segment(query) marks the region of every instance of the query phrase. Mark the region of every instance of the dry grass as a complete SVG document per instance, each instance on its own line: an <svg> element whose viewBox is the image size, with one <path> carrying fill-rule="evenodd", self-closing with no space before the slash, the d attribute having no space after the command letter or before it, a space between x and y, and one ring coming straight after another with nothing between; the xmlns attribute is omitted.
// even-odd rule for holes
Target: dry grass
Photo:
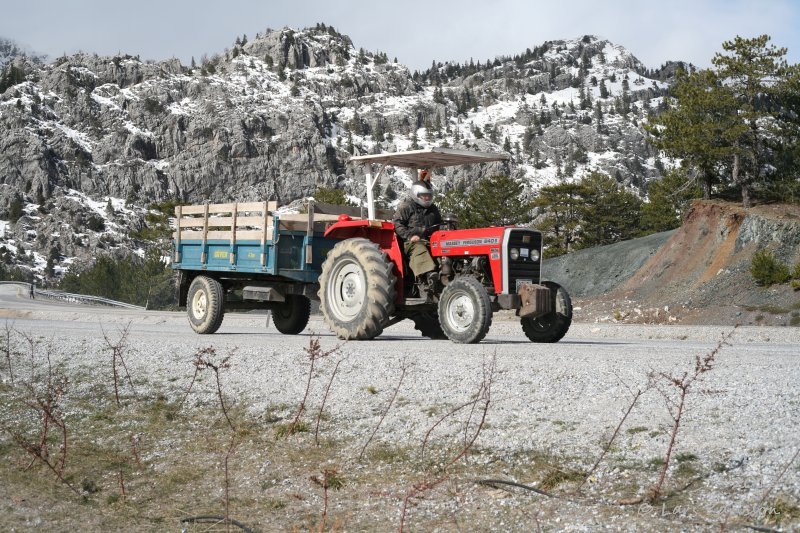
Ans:
<svg viewBox="0 0 800 533"><path fill-rule="evenodd" d="M683 527L679 519L654 516L639 509L602 503L645 491L659 465L620 461L626 442L609 446L597 472L578 496L576 492L607 443L601 443L596 455L575 457L552 450L525 449L512 452L486 448L468 439L487 428L486 418L492 418L487 395L492 378L484 376L483 386L468 404L440 405L430 412L430 432L420 432L417 441L400 440L378 423L372 437L342 438L336 426L348 422L329 417L315 433L319 405L306 405L307 417L292 425L299 407L291 402L256 413L242 397L233 402L224 395L224 383L208 373L205 382L191 379L197 367L187 364L185 379L158 386L135 377L136 396L131 387L114 387L105 367L68 372L68 381L82 386L70 387L59 402L70 440L62 475L80 494L73 493L42 462L33 462L8 432L0 429L0 501L7 502L0 514L0 530L163 531L224 531L227 526L181 522L189 517L226 515L253 530L350 531L398 530L406 500L406 526L413 530L494 530L501 522L507 529L523 529L612 519L633 529L666 529ZM13 351L14 384L7 369L0 369L0 428L14 427L35 436L40 425L20 401L20 385L30 378L25 344ZM672 508L681 508L687 500L702 501L704 488L691 480L717 473L687 449L675 454L677 487L664 500ZM774 495L766 492L761 499L780 512L765 518L785 526L798 523L797 502L783 492L778 478ZM397 369L397 386L385 391L383 416L392 416L392 399L402 394L402 369ZM642 436L649 428L639 425L626 430L620 424L618 440ZM336 369L333 364L312 385L324 391ZM502 479L515 482L504 487L479 485L485 479ZM298 366L298 383L307 382L306 367ZM550 499L528 489L536 487L552 493ZM55 432L48 443L53 453L58 449ZM444 417L454 422L446 426L439 421ZM194 395L185 394L191 381ZM229 453L232 440L236 443L235 453Z"/></svg>

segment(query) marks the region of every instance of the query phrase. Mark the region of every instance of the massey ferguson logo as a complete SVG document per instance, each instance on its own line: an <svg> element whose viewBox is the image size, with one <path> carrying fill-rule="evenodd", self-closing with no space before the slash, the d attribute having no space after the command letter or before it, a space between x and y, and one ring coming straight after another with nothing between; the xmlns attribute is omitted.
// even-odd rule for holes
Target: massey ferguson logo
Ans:
<svg viewBox="0 0 800 533"><path fill-rule="evenodd" d="M495 245L500 243L500 237L487 237L485 238L462 239L454 240L449 240L441 242L441 246L450 248L472 246Z"/></svg>

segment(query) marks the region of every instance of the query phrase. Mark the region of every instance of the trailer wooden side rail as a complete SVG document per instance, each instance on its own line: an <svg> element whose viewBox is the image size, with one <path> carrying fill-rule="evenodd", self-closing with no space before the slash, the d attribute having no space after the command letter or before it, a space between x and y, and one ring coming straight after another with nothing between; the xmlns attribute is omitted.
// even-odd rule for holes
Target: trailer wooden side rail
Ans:
<svg viewBox="0 0 800 533"><path fill-rule="evenodd" d="M177 206L175 210L175 230L173 234L175 249L173 263L188 268L193 268L236 271L243 267L249 270L256 266L253 261L254 255L258 256L259 270L273 270L276 265L270 266L270 253L277 253L274 249L284 232L287 238L296 238L301 231L305 236L304 264L313 263L312 244L316 234L321 236L327 227L339 219L339 214L315 213L314 202L309 202L307 213L291 214L277 214L277 201ZM242 251L247 251L247 258L239 259ZM225 262L218 261L224 258Z"/></svg>

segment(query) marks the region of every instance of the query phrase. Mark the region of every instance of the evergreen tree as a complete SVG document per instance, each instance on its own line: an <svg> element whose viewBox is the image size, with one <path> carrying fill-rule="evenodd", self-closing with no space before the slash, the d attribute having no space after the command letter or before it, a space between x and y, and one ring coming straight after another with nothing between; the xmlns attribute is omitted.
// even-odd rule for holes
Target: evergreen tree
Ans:
<svg viewBox="0 0 800 533"><path fill-rule="evenodd" d="M596 130L598 133L602 133L603 127L603 113L601 103L598 99L595 106L595 114Z"/></svg>
<svg viewBox="0 0 800 533"><path fill-rule="evenodd" d="M456 216L459 228L471 228L509 225L527 223L531 219L532 202L523 199L524 186L512 178L504 175L496 175L479 181L473 189L466 193L463 188L458 187L448 192L442 200L438 202L440 210Z"/></svg>
<svg viewBox="0 0 800 533"><path fill-rule="evenodd" d="M652 144L672 157L680 158L684 166L699 178L705 198L709 198L714 184L718 182L722 165L732 156L734 143L744 130L743 126L736 121L737 103L730 92L722 86L719 79L713 71L703 70L690 74L680 69L675 76L677 80L673 90L676 105L658 116L645 128L651 136Z"/></svg>
<svg viewBox="0 0 800 533"><path fill-rule="evenodd" d="M642 201L634 194L623 189L616 180L604 174L598 172L594 172L581 179L580 183L584 189L583 205L581 209L582 221L579 248L585 248L610 244L640 236L640 222Z"/></svg>
<svg viewBox="0 0 800 533"><path fill-rule="evenodd" d="M599 86L600 96L602 99L608 98L609 94L609 92L605 84L605 79L601 79L600 82Z"/></svg>
<svg viewBox="0 0 800 533"><path fill-rule="evenodd" d="M769 154L768 138L774 134L768 127L781 117L776 108L775 81L785 79L790 70L784 58L787 52L786 48L779 48L769 44L770 37L766 34L749 40L738 36L732 41L726 41L721 45L727 54L716 54L712 61L725 88L738 103L738 112L731 117L735 121L739 134L733 142L732 182L741 189L744 208L752 205L751 188L764 174ZM792 121L798 121L796 116Z"/></svg>
<svg viewBox="0 0 800 533"><path fill-rule="evenodd" d="M23 70L11 64L9 64L3 71L2 75L0 77L0 94L4 93L8 88L23 82L25 81L25 74Z"/></svg>
<svg viewBox="0 0 800 533"><path fill-rule="evenodd" d="M174 305L174 290L173 271L162 261L161 252L156 248L151 248L145 254L145 258L131 257L117 260L109 256L100 256L93 266L81 272L71 272L62 279L59 288L68 292L99 296L158 309L165 309Z"/></svg>
<svg viewBox="0 0 800 533"><path fill-rule="evenodd" d="M571 252L578 239L578 233L581 223L581 208L585 194L583 186L577 183L566 183L558 185L543 187L532 204L544 214L535 222L535 227L542 232L545 246L544 257L552 257Z"/></svg>
<svg viewBox="0 0 800 533"><path fill-rule="evenodd" d="M8 216L11 223L16 223L21 217L23 213L23 199L19 193L15 193L10 203Z"/></svg>
<svg viewBox="0 0 800 533"><path fill-rule="evenodd" d="M410 146L411 150L416 150L420 149L420 146L418 142L418 137L416 132L413 132L411 136L411 144Z"/></svg>
<svg viewBox="0 0 800 533"><path fill-rule="evenodd" d="M648 189L648 202L642 205L641 224L643 232L647 234L665 231L679 227L683 217L690 204L691 200L702 196L702 189L687 177L684 170L678 169L666 173L662 179L651 182Z"/></svg>
<svg viewBox="0 0 800 533"><path fill-rule="evenodd" d="M350 205L343 189L320 187L315 192L313 195L315 201L322 203L337 205Z"/></svg>
<svg viewBox="0 0 800 533"><path fill-rule="evenodd" d="M777 107L777 126L775 130L775 134L771 139L773 149L775 153L774 160L775 171L774 175L763 187L758 193L766 200L796 203L800 203L800 120L800 63L788 68L785 77L777 82L774 88Z"/></svg>

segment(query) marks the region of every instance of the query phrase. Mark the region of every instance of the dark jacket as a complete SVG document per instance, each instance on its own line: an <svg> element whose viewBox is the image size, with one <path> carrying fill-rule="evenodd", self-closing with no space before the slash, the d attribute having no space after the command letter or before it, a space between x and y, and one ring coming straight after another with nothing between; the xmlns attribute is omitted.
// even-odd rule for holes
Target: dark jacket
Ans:
<svg viewBox="0 0 800 533"><path fill-rule="evenodd" d="M438 230L442 220L438 207L432 204L430 207L426 208L419 205L410 198L406 198L399 204L392 220L394 224L396 234L407 242L412 236L417 235L421 238L425 239L429 239L432 233Z"/></svg>

